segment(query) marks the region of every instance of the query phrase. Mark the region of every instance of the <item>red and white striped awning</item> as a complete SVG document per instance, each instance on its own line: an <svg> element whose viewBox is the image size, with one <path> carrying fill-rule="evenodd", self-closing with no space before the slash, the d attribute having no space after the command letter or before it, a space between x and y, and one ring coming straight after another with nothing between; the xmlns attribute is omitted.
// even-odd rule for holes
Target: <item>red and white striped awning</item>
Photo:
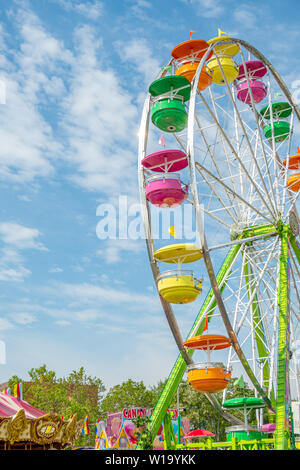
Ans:
<svg viewBox="0 0 300 470"><path fill-rule="evenodd" d="M46 413L34 407L27 402L16 398L6 394L0 393L0 417L5 417L14 416L19 410L19 409L23 408L25 413L26 417L30 419L34 419L46 414Z"/></svg>

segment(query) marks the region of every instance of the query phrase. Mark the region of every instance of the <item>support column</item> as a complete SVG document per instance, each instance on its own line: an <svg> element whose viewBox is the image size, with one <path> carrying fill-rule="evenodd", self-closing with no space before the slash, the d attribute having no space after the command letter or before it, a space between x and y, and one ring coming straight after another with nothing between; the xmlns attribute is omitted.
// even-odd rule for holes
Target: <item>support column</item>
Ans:
<svg viewBox="0 0 300 470"><path fill-rule="evenodd" d="M290 285L288 235L288 227L284 227L281 236L281 251L279 261L279 283L278 294L279 314L278 337L278 352L277 375L276 421L275 440L275 450L287 450L290 446L289 423L289 409L290 395L289 372L289 367L290 351L289 347L290 341Z"/></svg>

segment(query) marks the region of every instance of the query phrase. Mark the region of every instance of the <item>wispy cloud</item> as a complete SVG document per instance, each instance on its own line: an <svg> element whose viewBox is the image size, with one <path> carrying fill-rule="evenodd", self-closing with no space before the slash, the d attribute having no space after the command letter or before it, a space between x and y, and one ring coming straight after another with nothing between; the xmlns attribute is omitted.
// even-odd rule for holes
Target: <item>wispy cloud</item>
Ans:
<svg viewBox="0 0 300 470"><path fill-rule="evenodd" d="M43 290L55 298L56 297L60 297L67 298L71 301L71 305L75 308L77 308L79 304L81 307L90 305L96 302L99 307L108 305L113 306L124 304L128 308L132 310L137 310L146 305L149 310L153 309L156 311L161 308L155 295L143 294L129 290L119 289L114 288L109 285L101 286L85 283L76 284L70 283L54 283L53 286L45 287Z"/></svg>
<svg viewBox="0 0 300 470"><path fill-rule="evenodd" d="M91 20L97 20L103 14L103 10L104 6L103 3L97 0L93 1L63 0L56 0L57 3L67 11L72 11L77 13Z"/></svg>
<svg viewBox="0 0 300 470"><path fill-rule="evenodd" d="M258 28L259 21L258 18L259 13L256 8L254 11L252 4L239 4L239 6L233 10L233 17L241 26L242 24L242 28L247 28L247 29L256 27Z"/></svg>
<svg viewBox="0 0 300 470"><path fill-rule="evenodd" d="M64 320L60 319L62 320L57 320L56 319L55 324L61 327L66 327L71 325L71 322L67 320Z"/></svg>
<svg viewBox="0 0 300 470"><path fill-rule="evenodd" d="M27 227L15 222L0 222L0 238L4 244L15 248L19 250L29 249L46 250L48 249L40 242L36 239L41 236L40 231L34 228Z"/></svg>
<svg viewBox="0 0 300 470"><path fill-rule="evenodd" d="M36 316L30 313L25 312L21 312L19 313L15 313L11 315L10 316L11 320L16 323L20 325L29 325L37 321L37 320Z"/></svg>
<svg viewBox="0 0 300 470"><path fill-rule="evenodd" d="M149 1L145 0L133 0L132 4L131 9L132 12L139 17L140 17L145 14L145 11L149 11L152 7L152 5Z"/></svg>
<svg viewBox="0 0 300 470"><path fill-rule="evenodd" d="M77 29L76 36L77 43L76 58L73 64L70 83L70 92L63 102L63 114L62 129L64 129L68 145L67 158L76 170L72 176L72 180L84 188L90 190L109 194L119 191L120 184L128 184L129 191L132 186L129 182L132 178L128 169L135 161L135 153L137 117L137 110L132 101L131 95L123 89L119 80L113 69L105 67L104 63L100 61L102 42L97 38L93 29L87 26Z"/></svg>
<svg viewBox="0 0 300 470"><path fill-rule="evenodd" d="M109 67L103 58L105 52L97 30L90 26L84 25L75 29L73 47L69 49L45 29L36 15L27 9L19 9L16 15L15 27L20 39L19 46L12 55L6 54L6 64L4 76L7 93L6 105L1 109L0 119L1 159L0 177L7 182L28 183L42 177L54 177L57 170L57 164L63 159L67 170L64 176L86 190L107 194L118 191L121 183L126 184L131 192L133 178L128 168L135 164L138 121L137 108L130 93L125 90L113 67ZM102 2L75 2L63 1L64 7L79 10L89 15L100 15L102 8ZM49 117L48 107L55 103L53 111L57 116L57 123L60 133L55 132L53 122Z"/></svg>
<svg viewBox="0 0 300 470"><path fill-rule="evenodd" d="M97 251L97 255L103 259L109 264L116 263L120 262L124 256L132 256L136 255L144 250L145 246L144 241L138 240L121 240L107 240L101 241L102 248Z"/></svg>
<svg viewBox="0 0 300 470"><path fill-rule="evenodd" d="M1 142L0 155L1 161L0 176L4 181L22 183L33 181L37 176L42 177L53 175L54 167L51 158L59 152L60 146L54 138L52 128L41 112L43 99L46 89L48 97L59 90L58 79L55 75L55 62L61 60L67 61L68 56L64 55L62 44L44 31L35 15L29 11L20 9L16 14L14 26L18 32L20 43L10 54L7 44L3 55L6 61L2 74L6 89L6 104L1 107L0 120L0 136Z"/></svg>
<svg viewBox="0 0 300 470"><path fill-rule="evenodd" d="M208 18L216 18L223 14L225 10L225 6L226 6L224 1L222 2L219 0L181 0L185 3L194 6L196 14L203 17Z"/></svg>
<svg viewBox="0 0 300 470"><path fill-rule="evenodd" d="M14 327L13 324L6 319L4 318L0 318L0 331L2 330L6 330L10 329Z"/></svg>
<svg viewBox="0 0 300 470"><path fill-rule="evenodd" d="M1 258L0 267L0 281L6 281L15 282L22 281L31 274L31 271L19 263L16 265L11 265L12 261L6 257Z"/></svg>
<svg viewBox="0 0 300 470"><path fill-rule="evenodd" d="M53 324L64 327L71 325L75 332L79 328L93 328L101 334L110 331L122 333L129 331L138 333L141 329L148 328L156 330L161 321L161 307L156 294L148 291L141 293L130 289L126 289L126 285L115 287L109 281L104 280L101 286L88 283L73 283L55 282L47 286L39 286L38 291L42 296L47 296L48 302L31 300L26 303L22 300L8 303L4 298L1 305L2 315L16 325L33 325L37 322L46 322L50 320ZM8 304L12 313L7 315Z"/></svg>
<svg viewBox="0 0 300 470"><path fill-rule="evenodd" d="M24 260L21 251L31 249L31 250L48 251L44 244L37 240L42 235L37 229L27 227L17 223L11 222L2 222L0 225L0 239L2 243L0 266L0 280L5 281L22 281L31 274L30 270L24 266Z"/></svg>
<svg viewBox="0 0 300 470"><path fill-rule="evenodd" d="M115 44L116 49L120 52L120 57L121 61L133 63L135 69L142 77L146 86L149 86L150 83L157 78L161 65L158 59L154 57L153 52L149 43L144 39L141 38L137 39L133 39L125 44L125 45L118 41Z"/></svg>
<svg viewBox="0 0 300 470"><path fill-rule="evenodd" d="M59 267L57 267L49 269L49 273L55 273L53 274L57 273L60 273L64 271L63 269Z"/></svg>

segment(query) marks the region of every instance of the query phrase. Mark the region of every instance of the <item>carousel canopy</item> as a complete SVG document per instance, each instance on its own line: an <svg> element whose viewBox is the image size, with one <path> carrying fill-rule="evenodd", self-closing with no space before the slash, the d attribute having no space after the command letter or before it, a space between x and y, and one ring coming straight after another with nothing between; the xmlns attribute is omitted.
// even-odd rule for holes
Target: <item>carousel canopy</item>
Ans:
<svg viewBox="0 0 300 470"><path fill-rule="evenodd" d="M76 415L72 415L68 420L64 420L56 414L51 413L47 413L36 408L25 401L0 392L0 450L15 449L60 449L73 444L82 430L83 425L82 420L78 421Z"/></svg>
<svg viewBox="0 0 300 470"><path fill-rule="evenodd" d="M22 407L24 410L25 416L30 419L34 419L42 416L46 414L46 413L34 407L27 402L11 396L6 394L0 393L0 417L7 417L14 416Z"/></svg>

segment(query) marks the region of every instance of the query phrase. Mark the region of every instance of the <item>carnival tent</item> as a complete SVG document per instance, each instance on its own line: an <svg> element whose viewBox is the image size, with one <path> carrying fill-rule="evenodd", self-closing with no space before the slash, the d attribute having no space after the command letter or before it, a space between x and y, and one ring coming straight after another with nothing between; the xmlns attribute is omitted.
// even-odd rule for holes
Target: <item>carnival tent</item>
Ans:
<svg viewBox="0 0 300 470"><path fill-rule="evenodd" d="M27 402L3 393L0 393L0 417L10 417L15 415L21 408L24 409L25 416L30 419L34 419L42 416L46 414L46 413L34 407Z"/></svg>
<svg viewBox="0 0 300 470"><path fill-rule="evenodd" d="M64 420L61 416L51 413L47 413L36 408L25 401L4 393L0 393L0 450L18 449L27 450L34 450L61 449L74 444L82 429L83 424L82 421L77 422L76 415L72 415L68 420Z"/></svg>

